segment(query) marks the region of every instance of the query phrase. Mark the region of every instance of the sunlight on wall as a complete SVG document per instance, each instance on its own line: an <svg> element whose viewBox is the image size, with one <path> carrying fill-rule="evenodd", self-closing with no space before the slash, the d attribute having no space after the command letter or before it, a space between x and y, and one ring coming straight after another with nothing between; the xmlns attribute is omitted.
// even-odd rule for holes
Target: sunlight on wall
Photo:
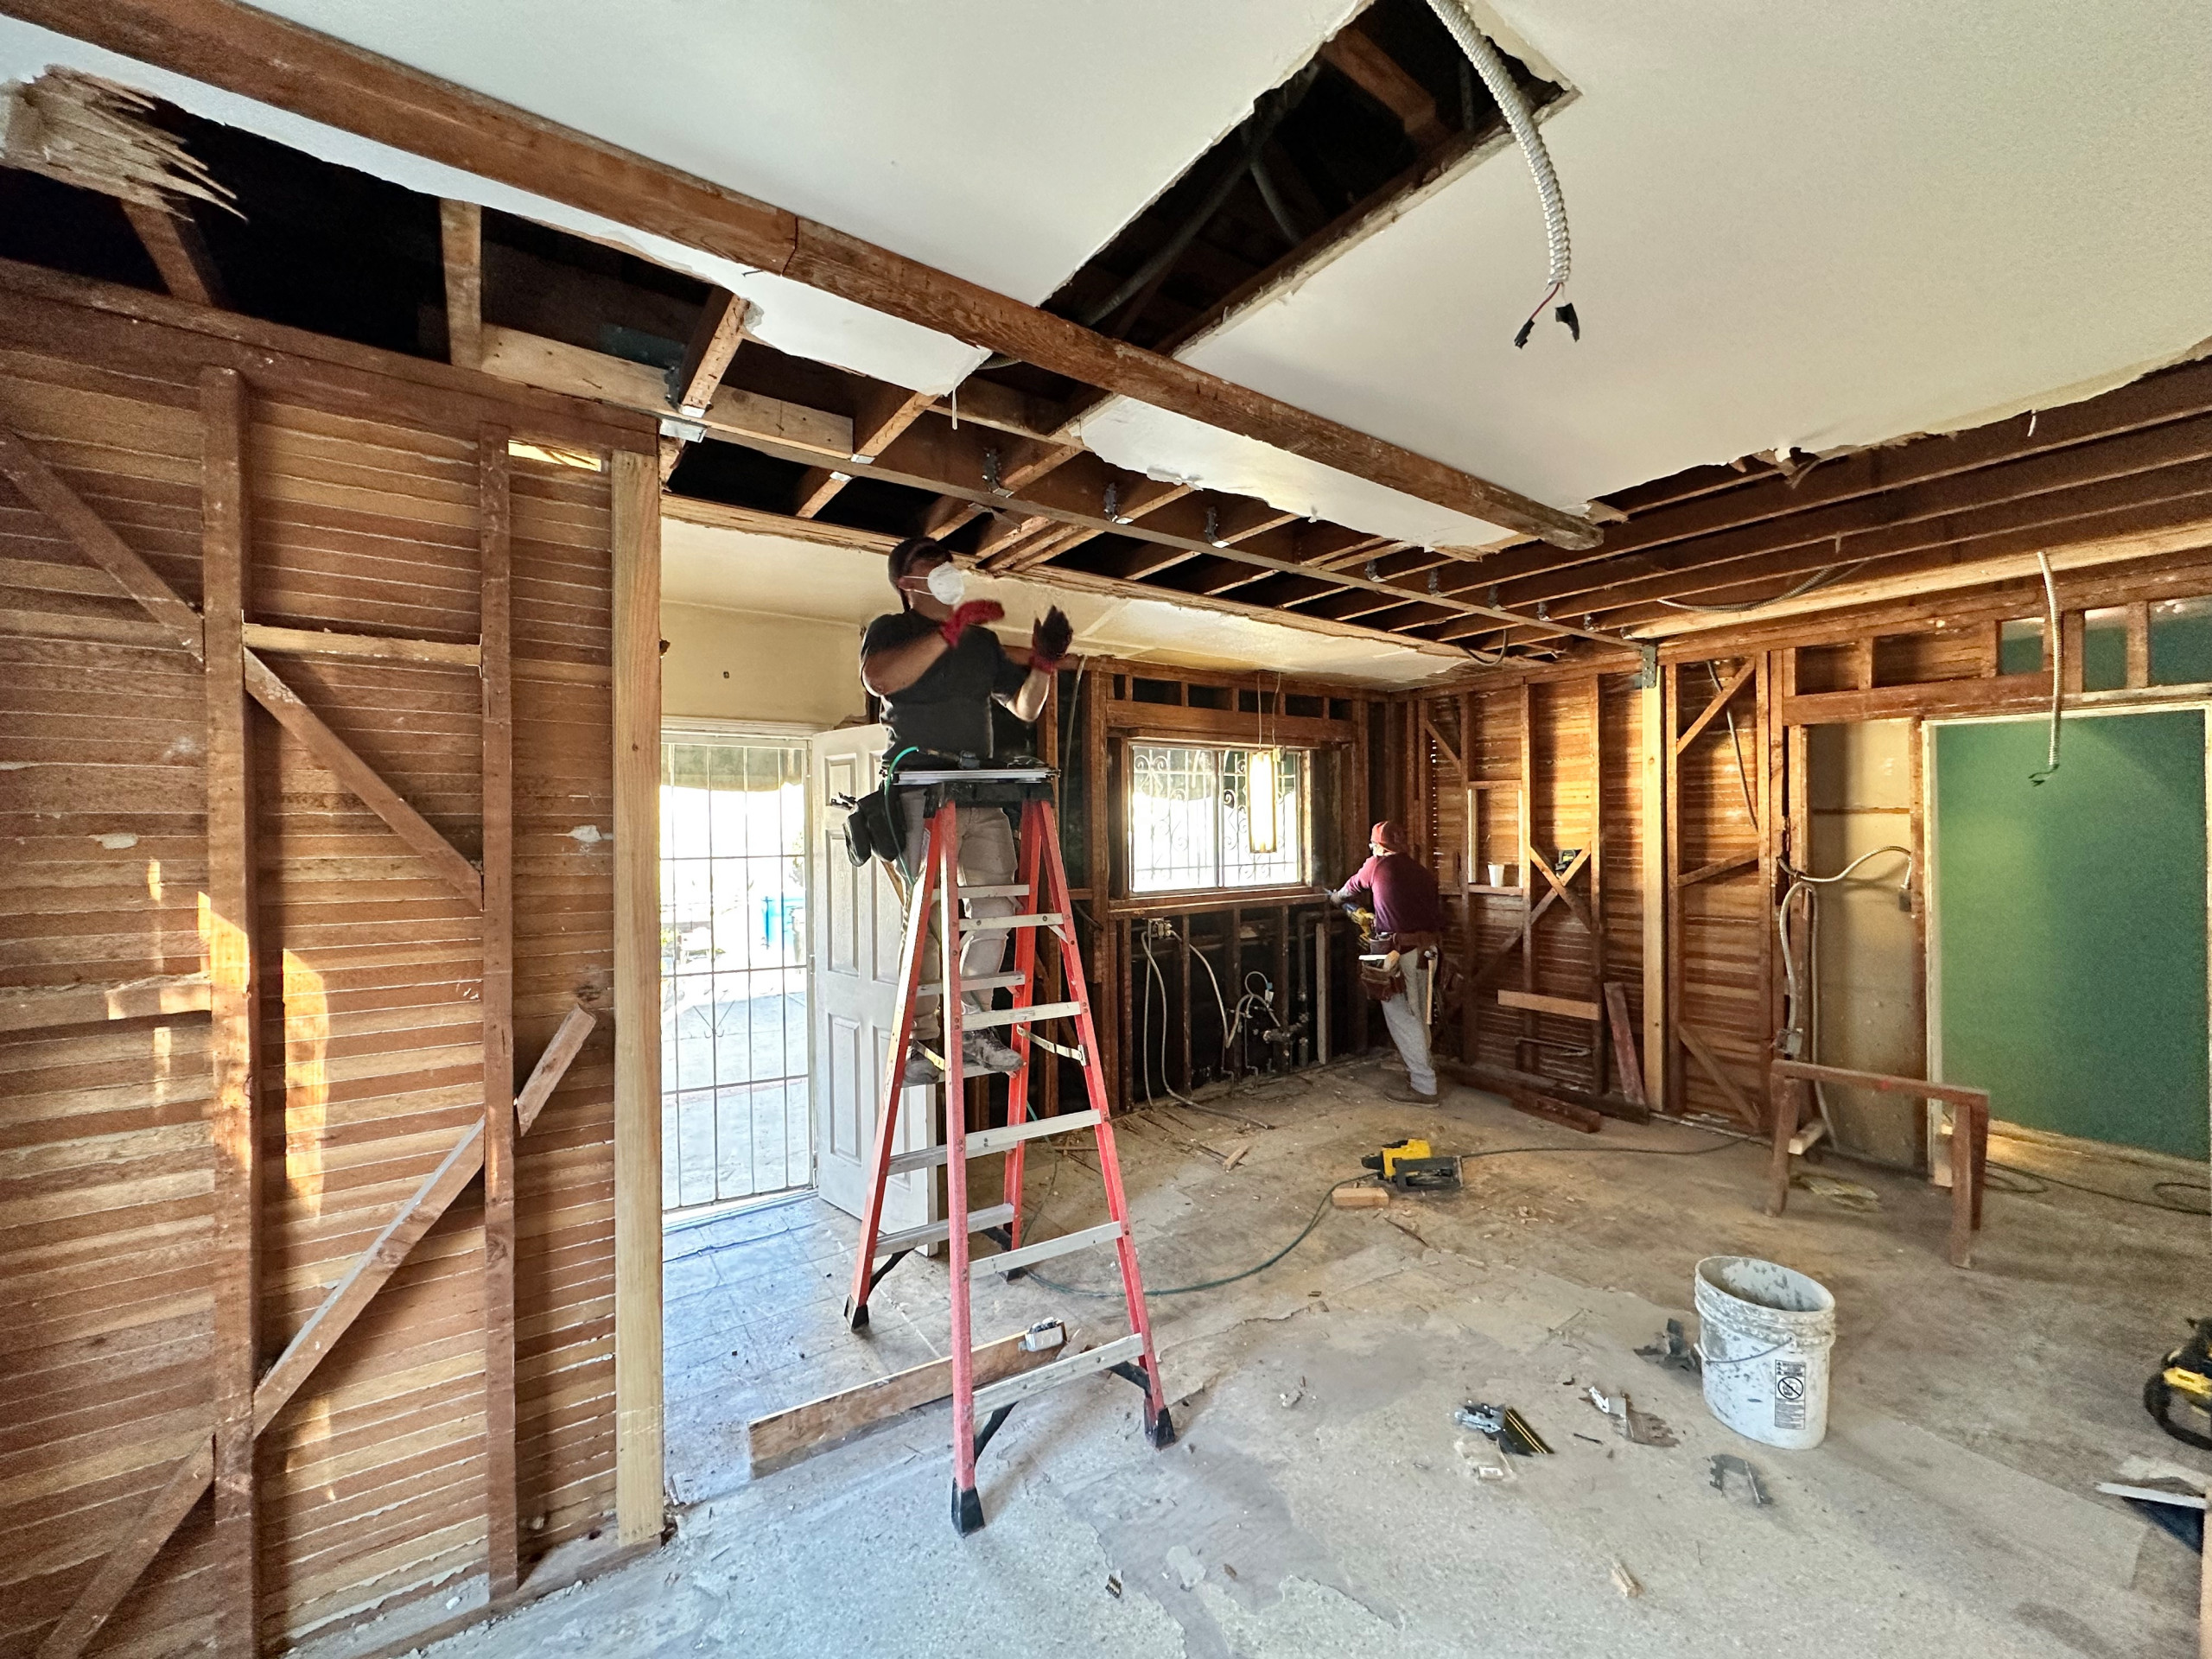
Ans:
<svg viewBox="0 0 2212 1659"><path fill-rule="evenodd" d="M223 993L241 991L249 982L251 952L245 935L237 925L215 914L208 894L198 893L198 929L210 981L219 998ZM240 1163L246 1161L251 1149L238 1140L240 1128L251 1121L242 1103L228 1097L231 1091L243 1086L240 1075L223 1078L219 1085L225 1095L210 1103L215 1127L215 1146L219 1155Z"/></svg>
<svg viewBox="0 0 2212 1659"><path fill-rule="evenodd" d="M310 1216L320 1216L323 1183L322 1153L328 1092L327 1055L328 1034L327 1000L323 977L288 950L283 955L285 1049L285 1174L296 1198Z"/></svg>

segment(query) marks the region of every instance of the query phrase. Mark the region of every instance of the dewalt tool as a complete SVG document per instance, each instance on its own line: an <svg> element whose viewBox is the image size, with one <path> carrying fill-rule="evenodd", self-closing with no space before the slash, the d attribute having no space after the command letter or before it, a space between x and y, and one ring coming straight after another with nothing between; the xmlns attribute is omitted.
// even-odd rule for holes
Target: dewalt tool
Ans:
<svg viewBox="0 0 2212 1659"><path fill-rule="evenodd" d="M1461 1184L1459 1158L1455 1155L1436 1155L1426 1139L1408 1138L1389 1145L1362 1160L1362 1166L1378 1173L1385 1183L1402 1192L1456 1190Z"/></svg>
<svg viewBox="0 0 2212 1659"><path fill-rule="evenodd" d="M2190 1340L2168 1353L2158 1372L2145 1384L2145 1406L2164 1431L2189 1446L2212 1451L2212 1319L2196 1320Z"/></svg>

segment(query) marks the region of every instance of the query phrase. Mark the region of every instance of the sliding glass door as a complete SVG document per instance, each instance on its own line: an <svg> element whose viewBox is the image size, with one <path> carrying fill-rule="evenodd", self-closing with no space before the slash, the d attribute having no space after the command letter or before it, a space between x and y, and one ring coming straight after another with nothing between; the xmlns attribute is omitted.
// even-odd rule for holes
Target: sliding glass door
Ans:
<svg viewBox="0 0 2212 1659"><path fill-rule="evenodd" d="M664 1205L673 1211L805 1187L813 1179L808 1072L806 745L802 741L671 729L663 736L661 805Z"/></svg>

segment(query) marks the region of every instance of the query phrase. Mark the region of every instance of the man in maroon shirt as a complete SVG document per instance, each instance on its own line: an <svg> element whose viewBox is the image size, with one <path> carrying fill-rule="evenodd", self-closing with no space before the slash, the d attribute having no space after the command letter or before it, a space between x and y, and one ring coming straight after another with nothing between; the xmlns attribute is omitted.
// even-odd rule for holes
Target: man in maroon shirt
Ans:
<svg viewBox="0 0 2212 1659"><path fill-rule="evenodd" d="M1373 910L1380 949L1397 951L1405 988L1382 1003L1384 1020L1408 1071L1407 1086L1387 1085L1383 1093L1391 1099L1433 1103L1438 1098L1438 1081L1429 1057L1428 1029L1433 972L1442 940L1444 919L1437 884L1432 873L1411 857L1403 832L1394 821L1381 821L1371 826L1370 857L1351 880L1332 896L1337 901Z"/></svg>

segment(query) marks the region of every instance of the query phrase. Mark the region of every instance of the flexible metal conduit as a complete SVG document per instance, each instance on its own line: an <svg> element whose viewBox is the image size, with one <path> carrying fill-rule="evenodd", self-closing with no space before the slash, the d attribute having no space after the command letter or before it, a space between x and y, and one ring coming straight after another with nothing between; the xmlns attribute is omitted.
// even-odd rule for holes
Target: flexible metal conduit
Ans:
<svg viewBox="0 0 2212 1659"><path fill-rule="evenodd" d="M1548 280L1552 292L1535 308L1539 310L1567 283L1571 267L1571 247L1563 199L1555 171L1531 112L1502 56L1465 9L1461 0L1427 0L1432 10L1446 27L1484 82L1504 117L1529 166L1542 207L1549 260Z"/></svg>

